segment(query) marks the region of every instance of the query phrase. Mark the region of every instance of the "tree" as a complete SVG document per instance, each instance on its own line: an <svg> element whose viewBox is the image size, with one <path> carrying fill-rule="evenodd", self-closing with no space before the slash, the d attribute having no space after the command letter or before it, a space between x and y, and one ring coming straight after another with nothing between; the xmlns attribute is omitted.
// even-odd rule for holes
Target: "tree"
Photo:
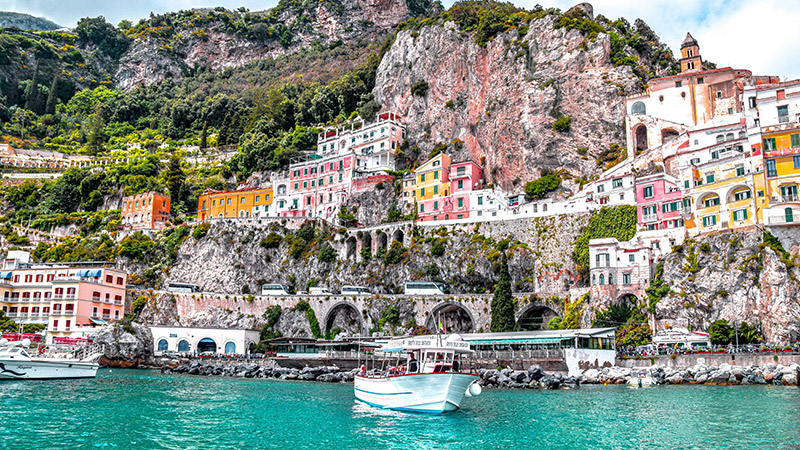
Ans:
<svg viewBox="0 0 800 450"><path fill-rule="evenodd" d="M95 18L84 18L79 21L75 29L78 39L78 44L84 46L94 46L103 53L114 59L118 59L128 48L130 44L130 40L123 34L106 21L102 15Z"/></svg>
<svg viewBox="0 0 800 450"><path fill-rule="evenodd" d="M49 93L47 99L45 109L45 114L54 114L58 97L57 90L58 92L58 74L53 79L51 84Z"/></svg>
<svg viewBox="0 0 800 450"><path fill-rule="evenodd" d="M41 95L38 82L39 67L37 62L34 71L33 76L30 83L25 90L25 109L32 111L37 114L42 114Z"/></svg>
<svg viewBox="0 0 800 450"><path fill-rule="evenodd" d="M201 150L207 148L207 123L203 121L203 126L201 132L199 147Z"/></svg>
<svg viewBox="0 0 800 450"><path fill-rule="evenodd" d="M183 205L181 197L182 188L185 180L185 174L181 167L181 160L174 152L170 158L167 170L165 175L167 187L168 187L171 198L171 214L182 209Z"/></svg>
<svg viewBox="0 0 800 450"><path fill-rule="evenodd" d="M728 321L724 319L720 319L711 324L708 330L711 338L712 344L719 345L723 345L732 342L735 337L733 329Z"/></svg>
<svg viewBox="0 0 800 450"><path fill-rule="evenodd" d="M511 285L511 278L508 265L508 260L505 252L503 252L500 269L499 279L494 294L491 304L491 324L490 328L492 332L502 332L513 331L515 328L514 303Z"/></svg>

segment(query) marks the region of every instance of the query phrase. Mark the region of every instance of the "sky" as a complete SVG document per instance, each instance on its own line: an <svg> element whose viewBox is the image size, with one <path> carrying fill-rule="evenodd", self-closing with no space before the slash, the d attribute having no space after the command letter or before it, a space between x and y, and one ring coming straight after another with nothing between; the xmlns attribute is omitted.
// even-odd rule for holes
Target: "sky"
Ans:
<svg viewBox="0 0 800 450"><path fill-rule="evenodd" d="M596 15L601 14L612 20L623 17L633 24L636 18L642 18L676 53L687 31L698 40L702 57L721 67L730 66L735 68L748 69L759 75L777 75L784 79L800 79L800 58L795 57L795 48L800 39L800 8L797 0L596 0L591 2ZM0 0L0 10L22 12L50 19L63 26L74 27L80 18L102 16L115 25L125 18L134 22L148 16L151 11L156 13L201 7L223 6L229 8L245 7L254 11L268 9L276 4L277 0L136 0L127 2L116 0ZM564 10L579 2L562 0L511 0L517 6L529 8L539 4L545 7L557 7ZM453 0L443 0L444 6L451 6Z"/></svg>

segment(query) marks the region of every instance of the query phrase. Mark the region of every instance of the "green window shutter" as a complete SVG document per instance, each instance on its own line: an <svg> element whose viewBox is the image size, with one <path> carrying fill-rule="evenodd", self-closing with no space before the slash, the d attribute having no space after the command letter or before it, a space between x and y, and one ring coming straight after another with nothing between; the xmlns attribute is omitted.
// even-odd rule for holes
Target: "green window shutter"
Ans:
<svg viewBox="0 0 800 450"><path fill-rule="evenodd" d="M791 145L793 148L800 147L800 134L792 134L790 137L791 141Z"/></svg>

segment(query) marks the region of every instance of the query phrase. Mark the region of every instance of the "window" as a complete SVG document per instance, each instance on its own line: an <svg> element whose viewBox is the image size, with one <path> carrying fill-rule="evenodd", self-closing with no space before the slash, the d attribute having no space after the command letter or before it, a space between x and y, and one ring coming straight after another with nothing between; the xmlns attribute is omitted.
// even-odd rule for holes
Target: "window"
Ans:
<svg viewBox="0 0 800 450"><path fill-rule="evenodd" d="M785 220L788 224L789 223L793 222L793 213L792 208L787 208L789 207L785 208Z"/></svg>
<svg viewBox="0 0 800 450"><path fill-rule="evenodd" d="M180 340L178 344L178 352L189 352L189 345L188 341L184 340Z"/></svg>
<svg viewBox="0 0 800 450"><path fill-rule="evenodd" d="M664 213L669 212L675 211L679 210L680 202L671 202L669 203L664 203L662 206L662 210Z"/></svg>
<svg viewBox="0 0 800 450"><path fill-rule="evenodd" d="M438 201L434 201L433 205L433 209L436 210L438 210Z"/></svg>
<svg viewBox="0 0 800 450"><path fill-rule="evenodd" d="M702 222L704 227L707 227L712 226L716 224L716 215L711 215L713 216L707 216L702 218Z"/></svg>
<svg viewBox="0 0 800 450"><path fill-rule="evenodd" d="M720 204L720 198L716 196L714 197L706 198L704 201L704 207L709 207L716 206Z"/></svg>
<svg viewBox="0 0 800 450"><path fill-rule="evenodd" d="M483 198L482 196L478 196L477 201L478 205L483 205Z"/></svg>
<svg viewBox="0 0 800 450"><path fill-rule="evenodd" d="M631 254L630 256L629 254L629 262L634 262L635 260L635 255Z"/></svg>
<svg viewBox="0 0 800 450"><path fill-rule="evenodd" d="M303 183L303 188L306 189L308 188L308 183L309 182L305 181Z"/></svg>
<svg viewBox="0 0 800 450"><path fill-rule="evenodd" d="M689 189L690 187L690 182L689 180L685 180L684 183L684 187L685 189Z"/></svg>
<svg viewBox="0 0 800 450"><path fill-rule="evenodd" d="M700 159L698 158L694 158L690 160L690 164L693 165L699 165L700 161Z"/></svg>
<svg viewBox="0 0 800 450"><path fill-rule="evenodd" d="M687 209L690 208L691 208L691 198L687 198L689 197L683 199L683 207Z"/></svg>
<svg viewBox="0 0 800 450"><path fill-rule="evenodd" d="M425 174L421 174L420 177L420 181L423 182L425 181Z"/></svg>
<svg viewBox="0 0 800 450"><path fill-rule="evenodd" d="M434 194L438 194L438 187L440 186L436 185L433 188L433 190Z"/></svg>
<svg viewBox="0 0 800 450"><path fill-rule="evenodd" d="M677 88L682 87L682 81L676 81L675 83L675 87Z"/></svg>
<svg viewBox="0 0 800 450"><path fill-rule="evenodd" d="M245 203L245 199L246 198L242 197L240 199L240 204L244 204Z"/></svg>
<svg viewBox="0 0 800 450"><path fill-rule="evenodd" d="M425 188L421 188L420 191L420 197L426 196L425 195Z"/></svg>
<svg viewBox="0 0 800 450"><path fill-rule="evenodd" d="M750 190L741 190L743 191L739 191L734 194L734 201L738 201L745 200L751 198L751 194Z"/></svg>
<svg viewBox="0 0 800 450"><path fill-rule="evenodd" d="M424 212L424 204L420 204L419 207L420 205L420 212Z"/></svg>
<svg viewBox="0 0 800 450"><path fill-rule="evenodd" d="M708 183L712 183L715 181L715 177L714 173L707 173L706 176L706 182Z"/></svg>
<svg viewBox="0 0 800 450"><path fill-rule="evenodd" d="M704 84L704 78L702 77L698 77L697 80L697 84Z"/></svg>
<svg viewBox="0 0 800 450"><path fill-rule="evenodd" d="M606 253L598 253L596 256L596 263L597 267L609 267L610 265L610 255Z"/></svg>
<svg viewBox="0 0 800 450"><path fill-rule="evenodd" d="M604 276L602 273L599 278L599 284L602 285L604 284Z"/></svg>
<svg viewBox="0 0 800 450"><path fill-rule="evenodd" d="M597 192L600 193L604 192L604 184L603 186L602 184L597 186Z"/></svg>
<svg viewBox="0 0 800 450"><path fill-rule="evenodd" d="M735 210L733 213L733 217L734 221L742 221L747 219L747 210L745 209L741 209L739 210Z"/></svg>
<svg viewBox="0 0 800 450"><path fill-rule="evenodd" d="M116 280L116 284L121 286L122 284L123 286L123 278L121 277L117 277Z"/></svg>
<svg viewBox="0 0 800 450"><path fill-rule="evenodd" d="M643 194L644 198L652 198L653 196L653 186L651 185L649 186L645 186L643 190Z"/></svg>
<svg viewBox="0 0 800 450"><path fill-rule="evenodd" d="M800 155L796 155L794 156L793 157L793 168L795 169L799 169L800 167Z"/></svg>
<svg viewBox="0 0 800 450"><path fill-rule="evenodd" d="M779 123L789 122L788 111L788 105L783 105L785 106L779 106L777 107L778 119Z"/></svg>
<svg viewBox="0 0 800 450"><path fill-rule="evenodd" d="M797 201L797 185L788 185L780 186L781 195L784 201Z"/></svg>
<svg viewBox="0 0 800 450"><path fill-rule="evenodd" d="M438 179L439 177L439 172L438 170L433 172L433 177L434 179Z"/></svg>
<svg viewBox="0 0 800 450"><path fill-rule="evenodd" d="M463 207L463 198L459 198L458 201L458 207L461 208Z"/></svg>
<svg viewBox="0 0 800 450"><path fill-rule="evenodd" d="M232 200L233 199L229 198L227 200L227 205L231 205Z"/></svg>
<svg viewBox="0 0 800 450"><path fill-rule="evenodd" d="M734 113L734 112L733 108L728 108L727 112L729 115Z"/></svg>
<svg viewBox="0 0 800 450"><path fill-rule="evenodd" d="M735 169L736 176L743 176L744 174L744 167L742 166L737 166Z"/></svg>
<svg viewBox="0 0 800 450"><path fill-rule="evenodd" d="M256 196L255 199L255 203L261 202L260 201L260 196Z"/></svg>
<svg viewBox="0 0 800 450"><path fill-rule="evenodd" d="M458 189L463 189L463 180L458 180L457 185Z"/></svg>
<svg viewBox="0 0 800 450"><path fill-rule="evenodd" d="M748 102L750 108L752 108L756 107L757 103L756 97L749 97Z"/></svg>
<svg viewBox="0 0 800 450"><path fill-rule="evenodd" d="M614 189L623 187L623 182L622 178L612 179L612 185Z"/></svg>
<svg viewBox="0 0 800 450"><path fill-rule="evenodd" d="M766 162L767 176L770 177L775 177L777 176L776 163L774 159L768 159Z"/></svg>

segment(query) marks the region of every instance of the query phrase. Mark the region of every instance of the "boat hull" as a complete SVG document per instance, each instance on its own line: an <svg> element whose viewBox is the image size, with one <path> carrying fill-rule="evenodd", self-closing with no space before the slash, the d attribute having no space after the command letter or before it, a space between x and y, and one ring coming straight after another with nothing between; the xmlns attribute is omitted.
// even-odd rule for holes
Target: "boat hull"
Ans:
<svg viewBox="0 0 800 450"><path fill-rule="evenodd" d="M99 366L97 363L89 362L48 360L46 359L16 360L2 359L0 362L0 380L24 380L29 379L33 380L56 379L95 378Z"/></svg>
<svg viewBox="0 0 800 450"><path fill-rule="evenodd" d="M432 373L428 374L413 374L390 377L368 377L356 376L354 382L354 390L356 399L377 407L396 410L435 413L441 413L458 409L465 393L472 383L480 379L477 375L462 373Z"/></svg>

